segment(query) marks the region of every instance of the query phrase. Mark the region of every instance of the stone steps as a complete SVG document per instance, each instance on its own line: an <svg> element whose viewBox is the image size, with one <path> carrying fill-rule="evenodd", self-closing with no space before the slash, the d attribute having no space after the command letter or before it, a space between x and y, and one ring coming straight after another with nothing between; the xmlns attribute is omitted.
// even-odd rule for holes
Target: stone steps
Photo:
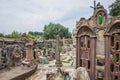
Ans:
<svg viewBox="0 0 120 80"><path fill-rule="evenodd" d="M33 65L35 66L29 67L19 66L11 69L11 70L4 72L0 73L0 80L24 80L30 76L36 71L37 67L37 65Z"/></svg>

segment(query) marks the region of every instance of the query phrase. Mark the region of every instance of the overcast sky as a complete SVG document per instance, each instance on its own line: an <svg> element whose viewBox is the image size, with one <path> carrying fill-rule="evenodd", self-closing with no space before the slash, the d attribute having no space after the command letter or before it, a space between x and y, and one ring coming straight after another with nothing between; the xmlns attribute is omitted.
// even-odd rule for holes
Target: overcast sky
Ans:
<svg viewBox="0 0 120 80"><path fill-rule="evenodd" d="M71 32L75 27L76 21L77 21L81 18L79 17L84 17L89 18L93 13L93 9L89 7L92 6L93 6L93 1L95 0L0 0L0 33L5 33L3 34L10 33L13 31L24 32L33 31L37 31L41 32L43 29L45 24L49 24L51 22L55 23L59 23L66 27L68 27ZM102 5L109 11L108 6L114 2L116 0L96 0L97 2L101 2Z"/></svg>

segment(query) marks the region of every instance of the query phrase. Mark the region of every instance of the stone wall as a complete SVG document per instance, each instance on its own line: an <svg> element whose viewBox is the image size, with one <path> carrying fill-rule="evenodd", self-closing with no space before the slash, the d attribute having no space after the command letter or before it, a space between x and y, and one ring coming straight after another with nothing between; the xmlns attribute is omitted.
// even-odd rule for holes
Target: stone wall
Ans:
<svg viewBox="0 0 120 80"><path fill-rule="evenodd" d="M26 45L25 47L26 41L25 40L17 39L9 39L5 38L5 39L0 38L0 69L3 69L8 67L8 68L12 66L13 66L17 65L15 64L20 65L19 61L23 60L24 58L25 60L26 54ZM43 47L43 43L37 42L38 41L33 41L34 44L33 45L32 51L34 51L35 48L38 47L40 48ZM16 48L21 50L19 51L21 56L20 58L15 58L14 54L15 55L17 55L17 52L19 54L17 50L16 51L15 53L14 50Z"/></svg>

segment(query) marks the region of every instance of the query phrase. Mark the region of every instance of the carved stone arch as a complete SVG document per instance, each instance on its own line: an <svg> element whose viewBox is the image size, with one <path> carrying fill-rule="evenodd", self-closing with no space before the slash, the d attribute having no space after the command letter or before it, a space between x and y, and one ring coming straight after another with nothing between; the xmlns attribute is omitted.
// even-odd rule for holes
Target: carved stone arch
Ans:
<svg viewBox="0 0 120 80"><path fill-rule="evenodd" d="M97 9L94 13L94 21L97 27L101 27L105 26L105 24L107 20L107 13L105 9L103 8L101 9ZM100 24L99 22L100 20Z"/></svg>
<svg viewBox="0 0 120 80"><path fill-rule="evenodd" d="M114 21L116 22L112 24L106 33L111 34L120 32L120 20L118 21Z"/></svg>
<svg viewBox="0 0 120 80"><path fill-rule="evenodd" d="M120 80L120 21L115 21L110 27L105 34L105 58L106 56L105 61L105 69L106 71L105 76L105 80Z"/></svg>
<svg viewBox="0 0 120 80"><path fill-rule="evenodd" d="M106 10L102 9L98 9L98 11L97 9L94 15L94 16L98 16L96 15L101 12L105 14L104 15L108 16L107 15L107 14Z"/></svg>
<svg viewBox="0 0 120 80"><path fill-rule="evenodd" d="M95 42L96 44L95 39L96 38L94 33L92 29L89 27L84 25L84 26L79 27L78 31L77 32L77 37L75 38L77 38L76 42L77 40L76 45L76 68L81 67L85 67L88 72L91 79L91 80L95 80L95 56L96 52L95 49L96 45Z"/></svg>
<svg viewBox="0 0 120 80"><path fill-rule="evenodd" d="M79 27L77 33L77 35L82 34L87 34L94 35L94 33L92 29L86 25Z"/></svg>

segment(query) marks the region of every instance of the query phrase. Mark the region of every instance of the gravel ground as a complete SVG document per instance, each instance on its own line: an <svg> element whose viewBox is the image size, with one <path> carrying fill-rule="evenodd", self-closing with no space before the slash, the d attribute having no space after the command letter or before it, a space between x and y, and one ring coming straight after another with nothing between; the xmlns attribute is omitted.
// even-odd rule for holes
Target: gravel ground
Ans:
<svg viewBox="0 0 120 80"><path fill-rule="evenodd" d="M56 70L56 67L54 67L55 63L55 60L51 61L50 60L49 64L39 64L38 67L37 71L30 77L27 79L25 80L46 80L46 73L55 72L56 72L57 68ZM75 56L74 59L69 63L62 63L63 65L64 66L60 69L66 72L69 72L71 77L72 78L73 78L75 69L74 66L71 66L72 61L75 60ZM62 55L67 58L68 57L73 54L72 51L68 52L71 54ZM72 79L71 78L71 80L72 80Z"/></svg>

